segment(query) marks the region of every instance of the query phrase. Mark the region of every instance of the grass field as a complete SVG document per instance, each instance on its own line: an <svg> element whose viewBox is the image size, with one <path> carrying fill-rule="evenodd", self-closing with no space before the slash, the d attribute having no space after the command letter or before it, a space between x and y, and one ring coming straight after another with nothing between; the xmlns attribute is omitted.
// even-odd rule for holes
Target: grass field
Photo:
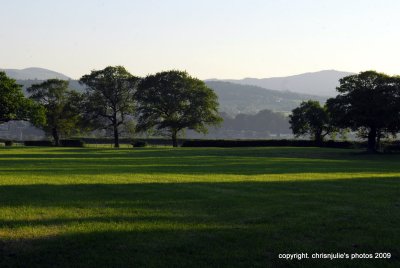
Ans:
<svg viewBox="0 0 400 268"><path fill-rule="evenodd" d="M337 267L400 267L400 155L368 155L355 150L308 148L155 148L133 149L88 148L80 149L52 148L20 148L0 149L0 267L281 267L318 265ZM310 253L391 253L391 259L323 260L279 260L278 253Z"/></svg>

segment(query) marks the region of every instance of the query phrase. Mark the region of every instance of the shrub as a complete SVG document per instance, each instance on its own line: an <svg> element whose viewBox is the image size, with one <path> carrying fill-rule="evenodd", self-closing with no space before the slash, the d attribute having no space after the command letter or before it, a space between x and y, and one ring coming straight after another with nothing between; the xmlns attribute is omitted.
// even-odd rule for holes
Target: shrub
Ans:
<svg viewBox="0 0 400 268"><path fill-rule="evenodd" d="M24 141L24 146L53 146L53 142L52 141L44 140L38 140L36 141Z"/></svg>
<svg viewBox="0 0 400 268"><path fill-rule="evenodd" d="M133 143L132 142L133 147L146 147L147 145L148 144L144 141L137 141Z"/></svg>
<svg viewBox="0 0 400 268"><path fill-rule="evenodd" d="M60 145L64 147L84 147L85 143L83 141L79 140L60 140Z"/></svg>
<svg viewBox="0 0 400 268"><path fill-rule="evenodd" d="M14 142L12 141L4 141L4 145L8 147L13 146Z"/></svg>
<svg viewBox="0 0 400 268"><path fill-rule="evenodd" d="M330 140L323 142L320 146L320 147L337 148L349 149L350 148L357 148L366 146L366 144L361 143L357 142L343 141L337 141Z"/></svg>
<svg viewBox="0 0 400 268"><path fill-rule="evenodd" d="M13 146L13 143L15 142L8 140L4 142L5 146L8 147Z"/></svg>

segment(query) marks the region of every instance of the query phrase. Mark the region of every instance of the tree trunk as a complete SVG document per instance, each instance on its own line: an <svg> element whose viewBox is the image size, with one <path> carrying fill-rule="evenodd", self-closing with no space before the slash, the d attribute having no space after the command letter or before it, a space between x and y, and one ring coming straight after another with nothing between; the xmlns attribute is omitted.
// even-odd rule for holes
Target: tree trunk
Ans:
<svg viewBox="0 0 400 268"><path fill-rule="evenodd" d="M60 141L58 131L56 127L55 126L52 130L52 134L55 144L55 146L59 146L60 145Z"/></svg>
<svg viewBox="0 0 400 268"><path fill-rule="evenodd" d="M381 141L382 133L380 129L379 129L375 132L377 132L376 145L377 150L380 150L381 148Z"/></svg>
<svg viewBox="0 0 400 268"><path fill-rule="evenodd" d="M368 151L371 152L376 152L376 144L377 132L375 127L371 127L368 134Z"/></svg>
<svg viewBox="0 0 400 268"><path fill-rule="evenodd" d="M173 147L178 147L177 136L177 132L178 131L174 130L172 132L172 141Z"/></svg>
<svg viewBox="0 0 400 268"><path fill-rule="evenodd" d="M323 140L322 131L316 131L314 134L314 140L316 144L317 146L318 144L318 146L322 144Z"/></svg>
<svg viewBox="0 0 400 268"><path fill-rule="evenodd" d="M119 148L120 147L119 142L119 136L118 127L115 123L113 127L114 131L114 146L115 148Z"/></svg>
<svg viewBox="0 0 400 268"><path fill-rule="evenodd" d="M114 136L114 148L118 148L120 147L119 143L119 139L118 124L117 116L116 107L113 107L114 113L113 111L112 121Z"/></svg>

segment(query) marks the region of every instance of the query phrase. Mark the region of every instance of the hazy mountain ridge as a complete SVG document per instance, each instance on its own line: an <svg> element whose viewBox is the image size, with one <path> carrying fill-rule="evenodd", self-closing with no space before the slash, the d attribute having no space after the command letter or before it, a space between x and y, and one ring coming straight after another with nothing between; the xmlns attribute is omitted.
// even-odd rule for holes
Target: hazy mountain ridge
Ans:
<svg viewBox="0 0 400 268"><path fill-rule="evenodd" d="M289 91L313 95L326 96L336 96L336 88L339 84L339 79L355 73L332 70L325 70L323 71L306 73L284 77L260 78L228 79L221 80L215 79L211 79L207 81L222 81L245 85L252 85L268 89L284 91Z"/></svg>
<svg viewBox="0 0 400 268"><path fill-rule="evenodd" d="M24 80L20 79L22 80L16 80L17 84L22 85L23 89L26 90L26 89L34 84L39 84L45 81L46 80L36 80L38 79L33 80L29 79L28 80ZM84 86L80 84L78 80L68 80L69 84L69 88L81 92L84 90ZM67 79L62 79L65 80Z"/></svg>
<svg viewBox="0 0 400 268"><path fill-rule="evenodd" d="M285 91L270 90L255 86L235 84L230 82L213 81L209 81L205 83L216 92L220 105L220 111L233 115L244 113L247 114L254 114L262 110L268 109L275 112L279 112L288 113L299 105L301 101L311 99L323 102L328 98L319 96L298 93ZM33 84L41 83L44 80L17 80L18 84L22 85L24 90L25 90ZM84 86L80 84L77 80L69 80L69 88L79 91L84 91Z"/></svg>
<svg viewBox="0 0 400 268"><path fill-rule="evenodd" d="M287 91L271 90L255 86L247 85L242 85L229 82L215 81L206 81L206 84L215 91L218 96L221 111L232 115L242 113L249 114L253 114L266 109L276 112L288 113L299 105L302 101L311 99L319 101L322 103L326 101L327 97L324 97Z"/></svg>
<svg viewBox="0 0 400 268"><path fill-rule="evenodd" d="M19 69L4 69L0 68L0 71L3 71L10 77L17 80L41 80L54 79L71 80L71 78L61 73L46 69L42 68L34 67L29 67L31 68Z"/></svg>

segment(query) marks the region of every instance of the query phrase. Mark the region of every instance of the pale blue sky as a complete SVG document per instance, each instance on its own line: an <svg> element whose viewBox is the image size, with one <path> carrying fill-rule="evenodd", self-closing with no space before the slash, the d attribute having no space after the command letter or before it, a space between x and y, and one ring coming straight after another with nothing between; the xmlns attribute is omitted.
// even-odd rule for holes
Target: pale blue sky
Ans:
<svg viewBox="0 0 400 268"><path fill-rule="evenodd" d="M247 0L112 0L34 0L0 0L0 68L23 68L35 66L59 71L75 79L93 69L99 69L111 65L124 65L132 74L141 75L172 69L183 69L200 78L232 78L281 76L325 69L333 69L356 72L369 69L373 69L391 74L400 74L400 1L394 0Z"/></svg>

